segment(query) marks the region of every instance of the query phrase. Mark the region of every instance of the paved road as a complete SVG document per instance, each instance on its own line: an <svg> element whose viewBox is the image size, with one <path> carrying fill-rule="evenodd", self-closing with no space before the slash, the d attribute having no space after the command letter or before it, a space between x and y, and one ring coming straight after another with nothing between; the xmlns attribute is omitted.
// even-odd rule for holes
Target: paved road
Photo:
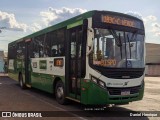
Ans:
<svg viewBox="0 0 160 120"><path fill-rule="evenodd" d="M61 105L58 104L55 99L52 95L38 90L37 89L21 90L17 82L7 77L2 77L1 75L0 80L0 111L64 111L62 112L68 115L66 116L73 116L71 117L56 117L50 118L52 117L42 118L37 118L39 120L44 120L57 119L55 120L64 119L68 119L66 120L74 119L78 119L82 120L89 119L101 119L101 120L105 119L116 120L116 119L121 120L127 119L136 120L134 119L141 120L160 120L160 118L156 117L115 117L122 113L116 112L111 116L116 116L114 117L110 117L108 116L107 118L103 117L94 117L97 116L101 116L108 115L110 111L131 111L129 112L136 111L160 111L160 78L156 77L146 77L145 80L145 92L144 99L141 101L134 102L129 104L130 105L125 105L113 107L106 107L104 111L100 111L96 112L93 113L89 111L85 111L85 115L84 113L83 116L79 116L80 112L74 113L70 111L84 111L84 109L89 108L91 107L85 106L84 106L80 104L72 102L71 104L65 106ZM0 120L20 120L23 118L0 118ZM32 119L30 118L24 118L25 120L28 119Z"/></svg>

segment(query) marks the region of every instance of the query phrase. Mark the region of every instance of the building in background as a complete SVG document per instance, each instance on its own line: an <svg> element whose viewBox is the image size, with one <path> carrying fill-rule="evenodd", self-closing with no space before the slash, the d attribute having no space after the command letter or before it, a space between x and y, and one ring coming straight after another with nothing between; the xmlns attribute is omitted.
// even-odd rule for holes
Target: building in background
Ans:
<svg viewBox="0 0 160 120"><path fill-rule="evenodd" d="M4 72L4 67L5 63L4 58L4 51L2 50L0 50L0 73Z"/></svg>
<svg viewBox="0 0 160 120"><path fill-rule="evenodd" d="M8 52L4 52L4 61L7 65L8 59Z"/></svg>
<svg viewBox="0 0 160 120"><path fill-rule="evenodd" d="M146 75L153 76L160 76L160 44L146 43Z"/></svg>

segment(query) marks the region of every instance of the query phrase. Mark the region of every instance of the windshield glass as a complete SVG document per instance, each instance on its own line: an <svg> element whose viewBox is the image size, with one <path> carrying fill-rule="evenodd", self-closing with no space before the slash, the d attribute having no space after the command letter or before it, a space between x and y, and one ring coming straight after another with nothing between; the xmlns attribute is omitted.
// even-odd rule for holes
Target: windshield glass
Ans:
<svg viewBox="0 0 160 120"><path fill-rule="evenodd" d="M95 30L95 34L93 52L91 56L90 55L90 60L93 65L105 67L124 68L143 68L144 66L144 35L139 34L138 35L136 31L134 32L128 32L115 30L109 29L104 29L96 28Z"/></svg>

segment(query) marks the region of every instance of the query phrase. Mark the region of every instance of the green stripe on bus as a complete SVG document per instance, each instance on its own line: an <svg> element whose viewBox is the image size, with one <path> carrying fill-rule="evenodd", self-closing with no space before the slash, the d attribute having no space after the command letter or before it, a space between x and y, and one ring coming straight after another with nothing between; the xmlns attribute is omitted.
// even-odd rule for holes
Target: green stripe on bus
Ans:
<svg viewBox="0 0 160 120"><path fill-rule="evenodd" d="M83 24L83 20L79 21L78 21L74 23L67 26L67 29L69 29Z"/></svg>

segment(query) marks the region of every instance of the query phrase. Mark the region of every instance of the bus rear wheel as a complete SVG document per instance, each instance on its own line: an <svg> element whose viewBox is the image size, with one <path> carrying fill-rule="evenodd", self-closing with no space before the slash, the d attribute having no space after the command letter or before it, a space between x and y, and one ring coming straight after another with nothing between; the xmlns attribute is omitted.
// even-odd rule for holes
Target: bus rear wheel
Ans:
<svg viewBox="0 0 160 120"><path fill-rule="evenodd" d="M25 89L25 84L24 83L22 74L20 74L19 77L19 84L22 89Z"/></svg>
<svg viewBox="0 0 160 120"><path fill-rule="evenodd" d="M67 101L66 100L65 96L64 85L62 81L59 81L56 83L55 92L56 99L58 103L63 105L66 104Z"/></svg>

